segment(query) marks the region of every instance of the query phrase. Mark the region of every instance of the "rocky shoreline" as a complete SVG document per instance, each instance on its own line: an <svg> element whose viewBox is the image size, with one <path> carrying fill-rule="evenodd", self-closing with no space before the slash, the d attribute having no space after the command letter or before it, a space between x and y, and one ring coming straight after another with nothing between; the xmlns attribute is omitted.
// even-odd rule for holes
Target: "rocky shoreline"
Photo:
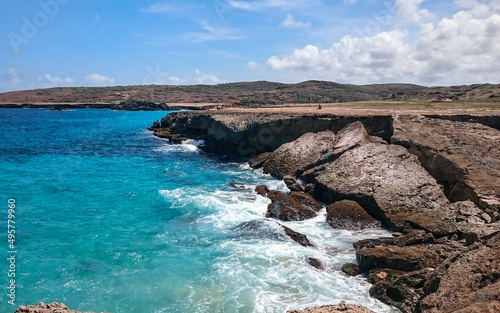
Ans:
<svg viewBox="0 0 500 313"><path fill-rule="evenodd" d="M241 156L250 158L250 165L283 179L292 191L289 195L268 190L263 186L259 190L272 200L266 217L280 220L299 220L315 216L316 200L328 206L328 222L335 228L360 229L381 224L394 232L394 237L354 243L360 271L368 274L368 279L373 285L370 291L371 295L405 312L500 312L500 115L357 115L270 113L181 112L168 115L152 128L157 136L179 142L187 138L205 141L204 150L208 152ZM357 265L344 265L346 273L355 275ZM303 312L337 312L319 308L312 308ZM321 260L311 260L310 265L317 264L320 268Z"/></svg>

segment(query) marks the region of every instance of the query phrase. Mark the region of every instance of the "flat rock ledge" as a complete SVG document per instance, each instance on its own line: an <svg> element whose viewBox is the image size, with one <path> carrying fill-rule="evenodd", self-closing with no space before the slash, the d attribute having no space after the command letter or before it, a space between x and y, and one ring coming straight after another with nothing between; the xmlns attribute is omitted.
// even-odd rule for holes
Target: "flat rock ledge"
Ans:
<svg viewBox="0 0 500 313"><path fill-rule="evenodd" d="M41 302L36 305L31 305L21 306L13 313L97 313L95 312L81 312L72 310L62 303L52 302L54 303L46 304L42 302Z"/></svg>
<svg viewBox="0 0 500 313"><path fill-rule="evenodd" d="M290 310L286 313L375 313L375 312L364 307L359 305L352 304L348 304L344 301L343 301L336 305L328 305L317 307L307 308L304 310Z"/></svg>

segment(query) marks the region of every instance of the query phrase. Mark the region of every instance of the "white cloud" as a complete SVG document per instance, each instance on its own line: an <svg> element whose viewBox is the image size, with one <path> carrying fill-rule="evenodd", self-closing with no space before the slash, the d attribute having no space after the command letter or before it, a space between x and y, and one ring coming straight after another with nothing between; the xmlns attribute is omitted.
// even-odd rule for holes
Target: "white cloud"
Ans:
<svg viewBox="0 0 500 313"><path fill-rule="evenodd" d="M205 22L201 24L203 32L193 32L186 35L185 38L187 41L195 43L211 41L236 40L242 39L241 37L236 35L234 31L230 29L217 27L212 26Z"/></svg>
<svg viewBox="0 0 500 313"><path fill-rule="evenodd" d="M282 27L289 28L308 28L312 25L308 22L302 22L297 20L290 14L289 13L281 25Z"/></svg>
<svg viewBox="0 0 500 313"><path fill-rule="evenodd" d="M67 77L63 79L57 76L53 77L49 74L45 74L44 76L39 78L40 81L43 81L53 85L60 85L71 84L75 83L75 79L68 77Z"/></svg>
<svg viewBox="0 0 500 313"><path fill-rule="evenodd" d="M259 65L258 63L254 61L251 61L247 63L247 68L251 70L255 70Z"/></svg>
<svg viewBox="0 0 500 313"><path fill-rule="evenodd" d="M402 17L411 21L416 22L431 18L432 14L428 10L420 8L421 4L427 0L396 0L394 5L397 10Z"/></svg>
<svg viewBox="0 0 500 313"><path fill-rule="evenodd" d="M209 75L205 74L201 71L197 69L195 69L195 72L197 76L196 78L196 82L199 84L216 84L221 82L221 80L215 75Z"/></svg>
<svg viewBox="0 0 500 313"><path fill-rule="evenodd" d="M181 84L185 82L185 79L180 78L175 76L169 76L168 79L169 82L173 84Z"/></svg>
<svg viewBox="0 0 500 313"><path fill-rule="evenodd" d="M410 18L417 23L400 25L398 30L381 32L373 36L345 36L329 48L323 49L315 45L308 45L303 48L296 49L288 55L270 57L267 62L268 69L291 71L304 71L318 78L353 83L394 82L410 82L422 84L438 84L445 85L481 82L500 82L500 7L497 0L488 4L476 2L474 6L469 5L466 9L462 9L450 17L425 21L432 14L419 8L423 0L398 0L396 4L401 17Z"/></svg>
<svg viewBox="0 0 500 313"><path fill-rule="evenodd" d="M95 85L110 85L114 84L115 80L116 79L108 77L95 73L84 78L87 80L87 81Z"/></svg>
<svg viewBox="0 0 500 313"><path fill-rule="evenodd" d="M14 67L8 67L6 72L5 72L1 75L0 76L0 90L10 90L17 89L23 81L21 78L21 75L18 70Z"/></svg>
<svg viewBox="0 0 500 313"><path fill-rule="evenodd" d="M350 5L355 4L359 1L357 0L344 0L344 5Z"/></svg>

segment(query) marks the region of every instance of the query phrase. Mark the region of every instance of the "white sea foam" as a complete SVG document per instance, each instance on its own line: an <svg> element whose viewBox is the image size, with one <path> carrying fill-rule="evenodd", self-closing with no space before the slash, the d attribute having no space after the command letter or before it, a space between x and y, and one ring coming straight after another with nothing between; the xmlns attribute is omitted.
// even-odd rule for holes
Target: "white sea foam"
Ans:
<svg viewBox="0 0 500 313"><path fill-rule="evenodd" d="M215 232L225 234L225 238L216 242L216 249L226 252L212 262L213 273L205 278L202 285L193 287L190 302L197 307L197 312L284 312L288 309L302 309L308 306L336 304L343 300L352 303L360 304L380 313L393 313L399 311L369 296L368 290L371 286L364 277L349 277L340 271L342 264L356 261L352 243L357 240L368 238L376 238L390 234L381 228L355 232L333 229L326 221L326 209L322 210L316 218L297 222L278 222L308 236L314 247L303 247L289 239L281 236L266 236L266 232L280 232L279 228L274 229L271 222L268 230L256 229L255 233L237 232L238 226L243 223L264 218L270 200L256 194L252 185L240 190L218 190L211 192L190 188L159 191L175 208L190 207L194 206L208 213L194 222L201 233ZM267 185L272 189L288 190L283 182L265 177ZM307 263L309 257L320 259L326 267L325 271L318 270ZM258 176L262 174L252 172Z"/></svg>

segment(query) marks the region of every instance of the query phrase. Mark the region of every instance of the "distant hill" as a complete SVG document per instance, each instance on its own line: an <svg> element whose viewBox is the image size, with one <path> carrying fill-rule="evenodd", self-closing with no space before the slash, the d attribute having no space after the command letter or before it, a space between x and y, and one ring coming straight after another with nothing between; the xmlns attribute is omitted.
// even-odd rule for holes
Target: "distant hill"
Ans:
<svg viewBox="0 0 500 313"><path fill-rule="evenodd" d="M157 103L216 103L247 106L298 103L328 103L391 99L396 100L425 101L440 101L500 98L500 85L483 84L478 85L447 87L426 87L409 84L387 84L359 85L341 84L324 81L307 81L295 84L287 84L262 81L244 82L211 85L187 85L183 86L163 85L147 85L104 87L62 87L0 93L0 105L13 104L116 104L126 101L145 101Z"/></svg>

